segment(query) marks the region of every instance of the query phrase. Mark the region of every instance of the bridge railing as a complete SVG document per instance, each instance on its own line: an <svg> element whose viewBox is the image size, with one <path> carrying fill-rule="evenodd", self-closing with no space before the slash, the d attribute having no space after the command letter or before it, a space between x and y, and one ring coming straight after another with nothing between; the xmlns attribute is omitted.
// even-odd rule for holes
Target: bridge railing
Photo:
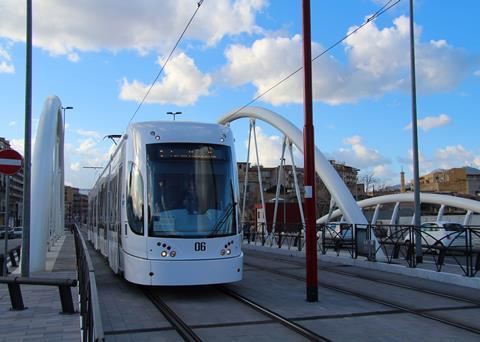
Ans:
<svg viewBox="0 0 480 342"><path fill-rule="evenodd" d="M84 239L77 223L75 224L74 231L77 266L77 271L79 284L80 308L82 331L82 341L104 341L104 334L100 310L97 290L93 265Z"/></svg>
<svg viewBox="0 0 480 342"><path fill-rule="evenodd" d="M264 223L250 222L243 222L243 231L244 241L249 244L259 245L271 247L294 249L301 251L304 246L304 226L300 223L276 223L274 228L272 225L268 225Z"/></svg>
<svg viewBox="0 0 480 342"><path fill-rule="evenodd" d="M368 260L374 262L378 251L381 249L386 259L381 262L400 264L413 268L419 267L415 247L416 234L420 234L422 250L426 264L433 264L436 271L460 272L466 276L473 277L480 274L480 226L467 226L448 231L444 229L428 230L410 225L398 225L370 224L366 225L338 223L317 224L317 251L323 254L332 253L353 258L364 257ZM305 246L305 230L303 224L276 224L274 231L271 226L264 223L245 222L243 227L244 243L276 248L293 249L301 251Z"/></svg>

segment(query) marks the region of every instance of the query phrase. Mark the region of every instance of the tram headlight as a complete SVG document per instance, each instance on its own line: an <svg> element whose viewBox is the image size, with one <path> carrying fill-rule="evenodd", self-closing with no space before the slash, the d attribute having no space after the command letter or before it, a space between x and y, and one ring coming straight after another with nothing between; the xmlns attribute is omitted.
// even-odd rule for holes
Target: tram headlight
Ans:
<svg viewBox="0 0 480 342"><path fill-rule="evenodd" d="M221 256L224 256L226 252L225 249L222 249L220 252Z"/></svg>
<svg viewBox="0 0 480 342"><path fill-rule="evenodd" d="M162 257L166 257L168 253L166 252L168 251L162 251L161 254Z"/></svg>
<svg viewBox="0 0 480 342"><path fill-rule="evenodd" d="M175 257L176 256L176 252L175 251L171 251L170 254L171 257Z"/></svg>
<svg viewBox="0 0 480 342"><path fill-rule="evenodd" d="M229 249L227 249L226 252L227 255L230 255L231 254L231 250Z"/></svg>

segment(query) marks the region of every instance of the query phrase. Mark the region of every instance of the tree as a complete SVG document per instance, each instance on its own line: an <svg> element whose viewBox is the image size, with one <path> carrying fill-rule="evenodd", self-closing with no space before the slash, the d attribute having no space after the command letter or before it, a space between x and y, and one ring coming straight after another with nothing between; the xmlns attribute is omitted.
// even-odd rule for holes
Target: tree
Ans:
<svg viewBox="0 0 480 342"><path fill-rule="evenodd" d="M375 185L379 183L379 179L376 177L375 177L373 172L366 172L359 176L359 180L364 184L365 188L365 192L368 194L370 187L374 188Z"/></svg>

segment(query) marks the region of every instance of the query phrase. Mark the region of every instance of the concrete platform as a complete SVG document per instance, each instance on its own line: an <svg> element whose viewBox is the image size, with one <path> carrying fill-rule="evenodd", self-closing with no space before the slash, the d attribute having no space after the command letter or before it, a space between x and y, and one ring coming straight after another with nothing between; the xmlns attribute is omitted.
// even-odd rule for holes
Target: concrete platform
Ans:
<svg viewBox="0 0 480 342"><path fill-rule="evenodd" d="M357 259L353 259L350 253L345 250L341 250L337 253L333 249L329 249L326 254L318 253L318 260L369 269L405 275L407 276L420 278L478 289L480 289L480 272L474 277L466 277L459 264L454 264L452 260L448 259L442 267L441 271L437 271L433 257L435 256L425 255L423 264L418 264L416 268L409 268L407 262L402 258L395 259L392 263L368 261L366 257L359 256ZM242 245L245 250L256 250L261 251L268 250L272 253L298 257L305 257L305 250L300 251L294 246L283 245L282 248L266 243L264 247L258 242L254 242Z"/></svg>
<svg viewBox="0 0 480 342"><path fill-rule="evenodd" d="M427 341L448 341L453 340L478 341L480 337L480 290L435 281L331 262L319 262L319 302L309 304L305 299L305 261L302 255L296 256L281 254L275 249L256 250L245 248L244 280L225 286L332 341L401 341L419 339ZM160 297L205 341L304 341L303 337L297 336L283 326L225 295L215 286L198 286L194 287L156 287L152 290ZM141 288L124 280L110 271L105 260L92 250L91 254L96 270L102 317L107 341L176 341L180 339L168 322L142 292ZM351 275L340 274L346 271Z"/></svg>
<svg viewBox="0 0 480 342"><path fill-rule="evenodd" d="M57 287L45 286L21 285L21 289L24 303L27 309L22 311L10 311L11 305L7 285L0 284L0 341L80 341L80 321L79 314L67 315L61 313L61 304ZM32 276L39 276L53 278L71 278L76 279L76 269L74 239L72 234L66 231L64 237L59 240L47 255L47 271L32 273ZM77 288L72 288L72 294L75 308L78 312L78 293ZM18 269L12 272L11 276L19 273Z"/></svg>

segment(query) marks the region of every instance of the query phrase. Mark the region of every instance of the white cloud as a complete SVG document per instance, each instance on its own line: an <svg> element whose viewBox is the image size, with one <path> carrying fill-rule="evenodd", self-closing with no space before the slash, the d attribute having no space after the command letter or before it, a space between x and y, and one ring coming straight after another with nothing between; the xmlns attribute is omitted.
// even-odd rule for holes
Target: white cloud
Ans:
<svg viewBox="0 0 480 342"><path fill-rule="evenodd" d="M432 156L426 156L419 152L419 166L421 175L428 173L435 169L448 169L457 167L472 166L480 168L480 155L479 155L459 144L455 145L448 145L442 148L437 148L434 152ZM408 158L399 158L399 161L409 166L410 171L413 171L412 161L413 159L413 153L411 149L408 153Z"/></svg>
<svg viewBox="0 0 480 342"><path fill-rule="evenodd" d="M259 163L265 167L275 167L279 166L282 153L283 138L278 135L269 135L265 134L260 126L256 125L255 128L259 157ZM303 166L303 157L294 146L293 151L296 166L301 167ZM254 140L253 132L252 131L250 157L250 163L256 164L256 158ZM286 164L291 164L290 154L287 146L285 153ZM248 148L248 138L245 142L245 148Z"/></svg>
<svg viewBox="0 0 480 342"><path fill-rule="evenodd" d="M8 125L10 126L8 127L14 127L16 125L16 121L12 121L11 122L10 121Z"/></svg>
<svg viewBox="0 0 480 342"><path fill-rule="evenodd" d="M89 137L97 139L100 139L101 137L100 133L96 131L89 130L77 129L76 132L78 134L85 137Z"/></svg>
<svg viewBox="0 0 480 342"><path fill-rule="evenodd" d="M387 165L375 165L377 166L373 167L373 174L374 176L379 178L384 179L388 177L392 177L393 172L391 171L389 166Z"/></svg>
<svg viewBox="0 0 480 342"><path fill-rule="evenodd" d="M76 172L80 171L80 164L81 163L78 162L70 164L70 168L71 170Z"/></svg>
<svg viewBox="0 0 480 342"><path fill-rule="evenodd" d="M391 163L389 159L381 154L378 150L372 148L366 147L363 143L363 138L357 135L343 139L343 144L351 146L348 148L341 148L333 152L333 156L337 161L344 162L354 167L362 169L369 168L373 168L377 166L386 164Z"/></svg>
<svg viewBox="0 0 480 342"><path fill-rule="evenodd" d="M408 18L402 16L394 19L393 26L379 29L373 21L348 38L344 43L347 62L342 64L332 56L323 56L314 62L312 74L314 100L331 104L350 103L365 97L378 97L390 91L409 89L409 39ZM233 85L254 84L259 95L281 79L302 65L301 50L301 37L297 35L292 37L268 37L257 40L250 46L232 45L225 50L227 64L223 69L223 74L226 80ZM473 61L464 51L453 47L443 40L420 42L421 28L417 27L416 59L418 88L420 92L437 92L451 90L468 74ZM263 100L276 105L288 103L301 103L303 99L302 73L300 72L266 95ZM318 43L312 42L312 56L319 54L323 49ZM355 30L352 26L348 31Z"/></svg>
<svg viewBox="0 0 480 342"><path fill-rule="evenodd" d="M23 157L24 151L24 139L11 139L10 142L11 148L15 150L21 154ZM32 142L33 145L34 141L34 139ZM33 152L33 148L32 146L32 150Z"/></svg>
<svg viewBox="0 0 480 342"><path fill-rule="evenodd" d="M95 151L96 143L92 138L90 138L80 141L78 146L75 150L77 153L85 155L91 154Z"/></svg>
<svg viewBox="0 0 480 342"><path fill-rule="evenodd" d="M0 45L0 74L3 73L11 74L15 72L15 68L13 64L11 62L11 57L7 51L7 50L3 48Z"/></svg>
<svg viewBox="0 0 480 342"><path fill-rule="evenodd" d="M97 51L101 49L116 51L123 49L133 49L145 54L152 50L164 52L172 47L197 5L197 1L185 1L167 0L157 1L147 0L127 1L120 3L116 0L85 0L78 2L52 0L35 2L34 45L42 48L54 55L66 55L71 61L79 60L78 51ZM184 38L197 40L210 45L215 44L227 35L236 35L244 32L251 33L258 29L255 23L256 13L265 6L265 0L217 0L204 2ZM2 16L0 23L0 36L16 42L25 40L24 26L25 18L25 3L14 0L1 0L0 5Z"/></svg>
<svg viewBox="0 0 480 342"><path fill-rule="evenodd" d="M423 130L423 131L427 132L432 129L435 128L441 127L449 124L453 121L451 119L448 115L444 114L440 114L439 116L428 116L422 119L418 120L417 121L417 126ZM412 129L412 124L411 122L403 129Z"/></svg>
<svg viewBox="0 0 480 342"><path fill-rule="evenodd" d="M288 75L302 64L301 52L302 40L300 35L296 35L291 38L279 37L268 37L257 40L249 47L241 45L232 45L224 52L229 63L223 68L222 73L228 83L234 86L251 83L257 88L257 95L267 90L274 84ZM334 87L330 87L327 83L338 76L335 71L339 69L338 63L332 59L323 59L313 65L313 83L315 99L333 103L337 102ZM301 73L297 74L268 94L262 99L275 105L279 105L287 103L303 103L303 77ZM319 44L313 43L312 48L314 54L320 52L321 48Z"/></svg>
<svg viewBox="0 0 480 342"><path fill-rule="evenodd" d="M74 62L78 62L80 59L79 55L77 53L71 52L69 53L68 53L67 57L69 61Z"/></svg>
<svg viewBox="0 0 480 342"><path fill-rule="evenodd" d="M480 77L480 69L478 70L477 70L474 72L474 76L476 76Z"/></svg>
<svg viewBox="0 0 480 342"><path fill-rule="evenodd" d="M459 145L452 145L437 149L435 153L435 158L434 160L437 166L437 167L447 169L454 167L460 167L469 165L473 163L475 159L474 154L470 151L466 149L462 145L458 144Z"/></svg>
<svg viewBox="0 0 480 342"><path fill-rule="evenodd" d="M184 53L180 53L172 58L165 68L163 78L154 85L148 97L145 102L148 103L162 103L160 104L170 103L178 105L190 105L196 102L200 96L204 96L209 94L209 87L212 81L211 75L203 74L196 66L193 60ZM136 80L130 82L124 78L120 93L119 98L123 100L131 100L140 102L150 86L149 84L144 84ZM157 62L160 66L163 64L163 60L159 58Z"/></svg>

